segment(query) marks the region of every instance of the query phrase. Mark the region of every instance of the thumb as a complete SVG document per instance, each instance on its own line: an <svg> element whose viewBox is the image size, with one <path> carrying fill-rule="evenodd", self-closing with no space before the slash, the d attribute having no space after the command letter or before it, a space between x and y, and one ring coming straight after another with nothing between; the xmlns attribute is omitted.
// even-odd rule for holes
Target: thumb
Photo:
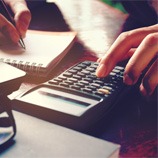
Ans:
<svg viewBox="0 0 158 158"><path fill-rule="evenodd" d="M10 1L12 0L8 0L6 1L8 5L9 5L12 10L14 14L14 18L16 27L20 34L20 35L24 37L29 26L31 18L31 14L29 10L25 1L23 0L18 0Z"/></svg>

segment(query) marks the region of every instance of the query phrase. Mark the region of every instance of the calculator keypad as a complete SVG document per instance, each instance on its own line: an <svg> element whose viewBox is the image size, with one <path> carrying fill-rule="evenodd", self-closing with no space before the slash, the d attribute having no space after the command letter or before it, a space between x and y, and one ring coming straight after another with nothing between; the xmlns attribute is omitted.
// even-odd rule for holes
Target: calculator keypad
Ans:
<svg viewBox="0 0 158 158"><path fill-rule="evenodd" d="M120 66L116 66L108 76L103 78L98 78L95 74L96 69L98 65L98 63L89 61L85 61L83 62L78 64L72 67L60 75L53 79L49 81L48 82L49 85L56 86L61 90L63 89L67 89L72 92L77 91L81 93L87 94L92 96L96 96L102 98L108 97L112 95L113 93L117 93L123 86L123 76L124 68Z"/></svg>

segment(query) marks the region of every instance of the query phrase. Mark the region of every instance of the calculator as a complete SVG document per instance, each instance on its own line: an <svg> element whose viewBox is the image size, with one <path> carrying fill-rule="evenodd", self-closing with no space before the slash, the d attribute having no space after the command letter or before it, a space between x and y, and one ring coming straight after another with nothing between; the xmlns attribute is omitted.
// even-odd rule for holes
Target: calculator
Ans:
<svg viewBox="0 0 158 158"><path fill-rule="evenodd" d="M80 131L83 131L94 125L98 121L109 113L125 95L129 91L131 87L124 84L123 79L124 67L120 66L116 66L108 76L103 78L99 78L94 74L99 63L91 61L83 61L73 66L54 78L33 88L20 96L14 100L13 109L20 111L39 118L44 120L58 124L66 127Z"/></svg>

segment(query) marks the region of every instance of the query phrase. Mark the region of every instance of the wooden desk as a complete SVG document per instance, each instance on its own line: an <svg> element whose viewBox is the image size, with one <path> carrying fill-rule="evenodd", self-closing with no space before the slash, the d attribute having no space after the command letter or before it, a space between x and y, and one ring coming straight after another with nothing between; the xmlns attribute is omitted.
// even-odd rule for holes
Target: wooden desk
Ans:
<svg viewBox="0 0 158 158"><path fill-rule="evenodd" d="M33 17L40 16L39 21L38 20L34 23L30 26L37 29L61 31L70 30L74 30L78 32L78 41L74 47L68 55L55 70L51 74L50 78L59 73L63 71L70 66L80 61L87 60L92 60L94 61L106 51L121 31L122 26L127 16L120 12L106 5L99 1L95 0L58 0L56 2L62 13L60 14L57 9L57 14L48 7L45 11L42 5L42 11L50 15L41 20L43 18L44 14L39 15L39 12L33 11ZM121 145L120 157L156 157L158 153L157 150L157 106L154 104L146 101L136 92L135 94L128 97L122 102L118 105L118 109L112 113L108 123L105 120L101 121L92 133L89 134L109 141L117 143ZM24 91L37 84L36 80L28 79L21 87L20 92ZM43 19L44 21L49 21L49 27L42 26ZM53 22L53 15L55 20ZM58 27L56 24L59 22ZM59 20L63 20L62 22Z"/></svg>

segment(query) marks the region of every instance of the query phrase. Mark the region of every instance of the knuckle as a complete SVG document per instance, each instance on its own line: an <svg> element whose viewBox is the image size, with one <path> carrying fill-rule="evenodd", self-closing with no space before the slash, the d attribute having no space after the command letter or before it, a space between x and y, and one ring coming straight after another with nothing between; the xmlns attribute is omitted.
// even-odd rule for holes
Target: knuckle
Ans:
<svg viewBox="0 0 158 158"><path fill-rule="evenodd" d="M146 75L143 79L143 81L142 81L144 86L145 86L149 87L150 83L150 79L149 76Z"/></svg>
<svg viewBox="0 0 158 158"><path fill-rule="evenodd" d="M154 86L152 82L151 81L149 76L145 76L142 81L143 86L145 87L147 91L151 91L152 90Z"/></svg>
<svg viewBox="0 0 158 158"><path fill-rule="evenodd" d="M131 74L135 79L138 75L139 74L137 69L131 69L128 73Z"/></svg>
<svg viewBox="0 0 158 158"><path fill-rule="evenodd" d="M114 53L110 53L110 55L109 53L106 60L111 62L111 64L112 62L114 66L118 61L118 59L117 59L115 54Z"/></svg>
<svg viewBox="0 0 158 158"><path fill-rule="evenodd" d="M8 29L8 28L5 24L2 28L1 26L1 31L2 33L6 33Z"/></svg>
<svg viewBox="0 0 158 158"><path fill-rule="evenodd" d="M125 74L128 74L133 81L135 83L138 79L140 75L140 71L136 68L134 67L130 67L130 66L126 69L125 70Z"/></svg>
<svg viewBox="0 0 158 158"><path fill-rule="evenodd" d="M157 81L152 79L150 76L146 75L143 79L142 82L144 86L149 92L154 90L154 89L157 85Z"/></svg>
<svg viewBox="0 0 158 158"><path fill-rule="evenodd" d="M137 32L134 30L133 31L129 31L121 33L119 36L119 40L120 40L124 41L129 42L130 39L131 41L132 37L134 37Z"/></svg>
<svg viewBox="0 0 158 158"><path fill-rule="evenodd" d="M112 59L114 62L115 60L115 54L114 53L109 53L111 54L108 54L107 58L109 59L107 60Z"/></svg>
<svg viewBox="0 0 158 158"><path fill-rule="evenodd" d="M0 24L3 24L5 21L5 19L3 15L1 13L0 16Z"/></svg>
<svg viewBox="0 0 158 158"><path fill-rule="evenodd" d="M125 41L129 38L131 34L130 31L128 32L124 32L120 34L118 38L120 39L118 40Z"/></svg>
<svg viewBox="0 0 158 158"><path fill-rule="evenodd" d="M157 34L152 33L154 34L150 34L146 36L146 42L148 46L157 45L158 43L158 34L156 33Z"/></svg>

